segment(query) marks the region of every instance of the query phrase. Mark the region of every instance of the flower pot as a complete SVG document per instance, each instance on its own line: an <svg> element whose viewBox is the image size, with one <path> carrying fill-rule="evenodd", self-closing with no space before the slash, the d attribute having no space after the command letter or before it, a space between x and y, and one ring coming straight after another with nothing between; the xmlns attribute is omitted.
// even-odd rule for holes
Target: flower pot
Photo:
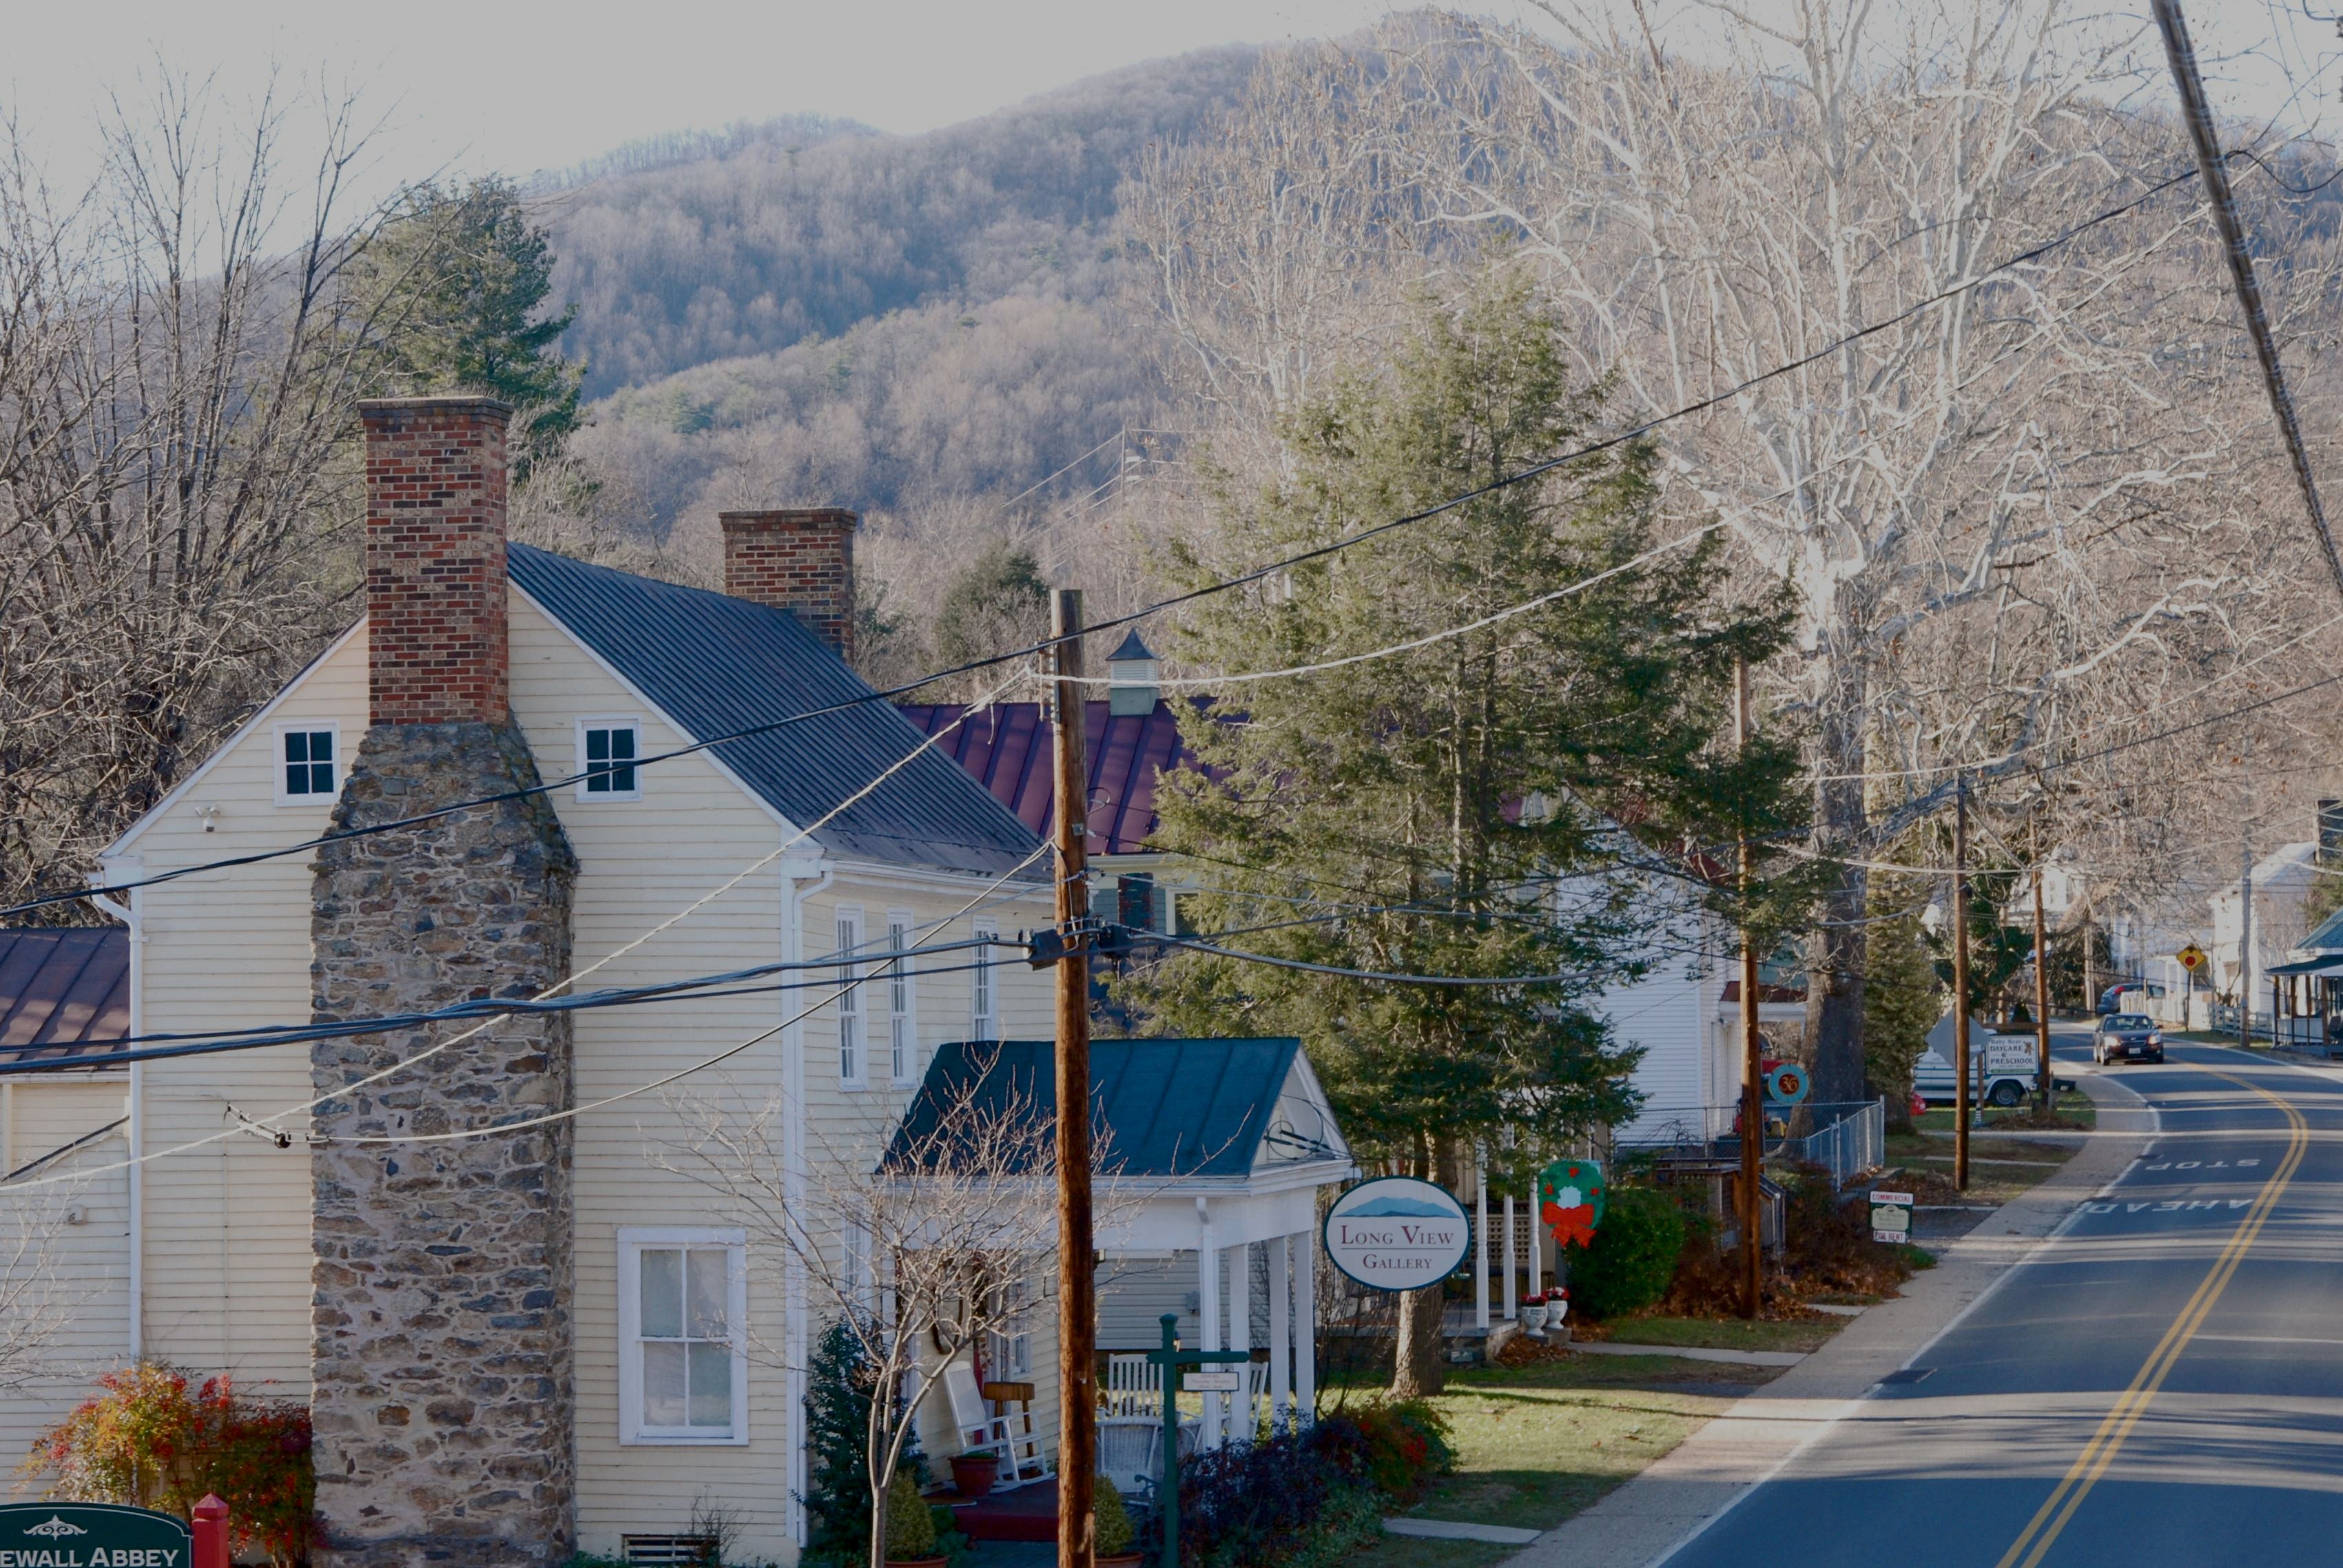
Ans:
<svg viewBox="0 0 2343 1568"><path fill-rule="evenodd" d="M986 1496L997 1483L999 1461L996 1456L987 1453L955 1455L949 1461L956 1488L964 1499L973 1501Z"/></svg>
<svg viewBox="0 0 2343 1568"><path fill-rule="evenodd" d="M1525 1332L1533 1337L1543 1337L1543 1331L1547 1318L1548 1309L1544 1302L1524 1303L1520 1309L1520 1317Z"/></svg>

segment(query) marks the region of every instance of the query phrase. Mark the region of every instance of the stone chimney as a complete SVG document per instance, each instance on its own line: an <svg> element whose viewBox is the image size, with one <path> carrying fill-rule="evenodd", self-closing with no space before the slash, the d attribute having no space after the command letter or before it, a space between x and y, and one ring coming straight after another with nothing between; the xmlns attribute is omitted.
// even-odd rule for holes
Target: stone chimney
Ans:
<svg viewBox="0 0 2343 1568"><path fill-rule="evenodd" d="M569 1122L444 1143L392 1141L541 1117L572 1103L571 1027L566 1014L395 1030L312 1044L313 1425L324 1564L358 1568L555 1568L575 1550ZM538 772L508 712L505 581L506 405L470 397L366 401L368 620L372 723L351 763L332 825L355 829L538 784ZM546 797L530 794L388 833L328 842L312 862L313 1016L319 1021L429 1010L487 996L529 997L568 976L575 859Z"/></svg>
<svg viewBox="0 0 2343 1568"><path fill-rule="evenodd" d="M724 535L726 594L789 611L846 660L853 659L854 594L852 543L860 515L839 508L720 512L719 517Z"/></svg>

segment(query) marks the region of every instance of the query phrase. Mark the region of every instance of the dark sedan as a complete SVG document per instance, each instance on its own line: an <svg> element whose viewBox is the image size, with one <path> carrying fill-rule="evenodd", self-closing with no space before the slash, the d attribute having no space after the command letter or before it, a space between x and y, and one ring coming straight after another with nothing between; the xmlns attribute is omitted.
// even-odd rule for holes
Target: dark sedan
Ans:
<svg viewBox="0 0 2343 1568"><path fill-rule="evenodd" d="M2095 1060L2102 1066L2119 1060L2143 1060L2162 1063L2165 1060L2164 1038L2154 1020L2142 1014L2117 1013L2101 1020L2094 1037L2093 1050Z"/></svg>

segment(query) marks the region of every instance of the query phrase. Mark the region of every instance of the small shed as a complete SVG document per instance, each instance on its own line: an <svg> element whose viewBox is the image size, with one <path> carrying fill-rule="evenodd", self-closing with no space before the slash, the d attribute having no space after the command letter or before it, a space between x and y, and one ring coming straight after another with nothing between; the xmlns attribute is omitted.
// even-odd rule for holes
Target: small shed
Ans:
<svg viewBox="0 0 2343 1568"><path fill-rule="evenodd" d="M1097 1246L1101 1256L1100 1348L1136 1353L1152 1346L1161 1313L1181 1314L1187 1341L1206 1349L1267 1349L1262 1394L1274 1412L1310 1408L1314 1393L1314 1313L1320 1190L1353 1179L1358 1169L1300 1041L1292 1038L1104 1040L1090 1047L1093 1126L1101 1151ZM939 1048L898 1129L893 1155L933 1135L944 1107L971 1102L1025 1107L1037 1121L1055 1121L1054 1043L1046 1040L958 1043ZM1226 1432L1226 1405L1217 1394L1208 1400L1204 1436L1208 1443Z"/></svg>

